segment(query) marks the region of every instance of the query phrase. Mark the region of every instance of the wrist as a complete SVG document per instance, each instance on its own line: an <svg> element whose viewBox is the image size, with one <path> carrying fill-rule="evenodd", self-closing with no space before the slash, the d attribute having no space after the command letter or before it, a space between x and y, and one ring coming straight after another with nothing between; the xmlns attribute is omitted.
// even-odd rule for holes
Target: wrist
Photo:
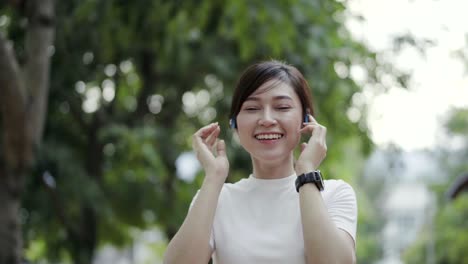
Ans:
<svg viewBox="0 0 468 264"><path fill-rule="evenodd" d="M216 187L222 187L225 182L225 181L227 177L219 177L219 175L209 176L211 175L207 174L204 179L202 185Z"/></svg>
<svg viewBox="0 0 468 264"><path fill-rule="evenodd" d="M318 168L318 166L315 166L311 164L297 164L295 168L296 174L299 175L313 171L317 170Z"/></svg>

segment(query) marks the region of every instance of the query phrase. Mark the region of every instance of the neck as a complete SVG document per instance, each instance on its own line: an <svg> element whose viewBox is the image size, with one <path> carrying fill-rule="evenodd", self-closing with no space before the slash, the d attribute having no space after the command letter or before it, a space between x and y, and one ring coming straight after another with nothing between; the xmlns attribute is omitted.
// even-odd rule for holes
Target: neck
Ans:
<svg viewBox="0 0 468 264"><path fill-rule="evenodd" d="M293 155L291 155L282 160L266 161L252 158L253 169L253 173L254 177L261 179L275 179L284 178L289 176L295 173L294 168L294 164Z"/></svg>

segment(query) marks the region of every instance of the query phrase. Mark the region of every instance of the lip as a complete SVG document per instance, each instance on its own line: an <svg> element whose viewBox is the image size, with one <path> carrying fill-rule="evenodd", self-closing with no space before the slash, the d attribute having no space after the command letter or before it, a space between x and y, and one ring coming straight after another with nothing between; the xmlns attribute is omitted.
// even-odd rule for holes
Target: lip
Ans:
<svg viewBox="0 0 468 264"><path fill-rule="evenodd" d="M284 137L284 133L276 132L262 132L260 133L255 133L253 137L257 140L262 143L270 143L275 142L283 138ZM266 136L269 135L280 135L280 137L278 138L272 138L268 139L266 138L262 139L258 139L259 136Z"/></svg>

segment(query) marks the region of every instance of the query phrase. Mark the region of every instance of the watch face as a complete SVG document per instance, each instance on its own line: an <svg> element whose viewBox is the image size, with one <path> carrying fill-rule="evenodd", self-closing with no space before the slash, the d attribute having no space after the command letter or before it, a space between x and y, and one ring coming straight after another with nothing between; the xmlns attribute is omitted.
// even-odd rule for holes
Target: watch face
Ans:
<svg viewBox="0 0 468 264"><path fill-rule="evenodd" d="M321 191L325 188L324 187L322 176L320 171L318 170L313 172L315 180L315 183L319 190Z"/></svg>
<svg viewBox="0 0 468 264"><path fill-rule="evenodd" d="M319 187L320 191L324 190L324 184L322 178L320 178L320 183L319 181L320 186Z"/></svg>

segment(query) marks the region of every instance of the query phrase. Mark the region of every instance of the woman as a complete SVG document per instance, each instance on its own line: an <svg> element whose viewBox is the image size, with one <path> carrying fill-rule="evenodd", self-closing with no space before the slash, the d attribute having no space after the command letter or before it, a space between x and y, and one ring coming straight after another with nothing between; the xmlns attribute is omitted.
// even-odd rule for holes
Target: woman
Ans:
<svg viewBox="0 0 468 264"><path fill-rule="evenodd" d="M277 61L267 61L250 66L241 76L233 96L231 112L231 126L237 134L243 147L251 156L253 171L249 177L233 184L225 184L229 169L229 163L226 154L224 141L217 139L221 128L216 122L202 128L193 135L193 148L205 171L204 181L192 204L183 224L168 246L165 256L165 263L208 263L211 256L217 264L328 263L355 263L355 239L357 220L357 208L355 194L351 186L340 180L322 180L318 168L326 154L326 129L313 118L309 87L303 76L296 68ZM300 141L301 133L310 135L308 142L301 144L301 153L295 162L293 152Z"/></svg>

